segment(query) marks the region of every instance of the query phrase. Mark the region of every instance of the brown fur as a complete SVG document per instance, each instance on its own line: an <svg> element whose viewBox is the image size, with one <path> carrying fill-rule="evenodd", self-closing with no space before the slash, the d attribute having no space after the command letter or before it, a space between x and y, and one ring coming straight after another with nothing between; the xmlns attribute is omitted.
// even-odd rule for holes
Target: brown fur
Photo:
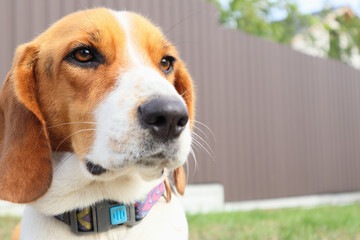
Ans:
<svg viewBox="0 0 360 240"><path fill-rule="evenodd" d="M166 202L170 202L171 200L171 193L172 189L171 191L171 186L169 182L168 178L165 178L164 185L165 183L165 188L166 192L165 190L166 195L164 196L166 200Z"/></svg>
<svg viewBox="0 0 360 240"><path fill-rule="evenodd" d="M182 166L178 168L174 171L174 176L176 189L179 194L184 195L186 183L186 175L183 167Z"/></svg>
<svg viewBox="0 0 360 240"><path fill-rule="evenodd" d="M0 149L2 149L0 157L0 199L18 203L24 203L32 201L44 194L50 186L52 177L52 166L51 149L44 119L36 100L37 97L35 89L35 78L33 73L36 60L36 51L33 45L18 47L12 69L3 85L0 98Z"/></svg>
<svg viewBox="0 0 360 240"><path fill-rule="evenodd" d="M94 9L71 14L56 23L44 33L29 43L19 47L16 52L12 68L3 86L0 97L0 147L1 151L0 160L0 199L21 203L27 203L35 200L44 194L50 186L52 178L52 151L74 151L81 159L87 154L94 139L94 131L87 131L77 134L73 134L80 130L95 128L93 124L81 124L57 125L72 122L94 122L92 113L99 102L112 88L119 73L119 69L127 70L129 66L122 50L126 46L124 31L119 26L115 18L105 9ZM132 35L149 59L148 64L165 76L172 83L185 100L190 114L190 120L194 118L194 99L192 82L174 47L165 40L161 32L142 17L133 15L136 26L133 30ZM93 46L99 49L106 60L105 64L101 64L96 68L79 68L67 63L64 59L71 50L84 44ZM178 59L175 63L173 73L166 76L158 69L162 56L171 55ZM175 183L179 193L183 193L186 182L185 174L181 166L175 174Z"/></svg>

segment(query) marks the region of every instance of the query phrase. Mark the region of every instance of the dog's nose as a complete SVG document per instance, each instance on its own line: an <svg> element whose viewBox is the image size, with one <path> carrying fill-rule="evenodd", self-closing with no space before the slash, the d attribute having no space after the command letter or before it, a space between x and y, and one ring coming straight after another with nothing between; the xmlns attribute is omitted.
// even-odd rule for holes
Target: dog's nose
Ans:
<svg viewBox="0 0 360 240"><path fill-rule="evenodd" d="M166 140L173 139L179 136L184 129L187 123L189 118L189 114L187 109L184 103L178 99L167 97L157 97L145 103L139 107L139 115L140 119L145 127L151 130L154 135L162 139Z"/></svg>

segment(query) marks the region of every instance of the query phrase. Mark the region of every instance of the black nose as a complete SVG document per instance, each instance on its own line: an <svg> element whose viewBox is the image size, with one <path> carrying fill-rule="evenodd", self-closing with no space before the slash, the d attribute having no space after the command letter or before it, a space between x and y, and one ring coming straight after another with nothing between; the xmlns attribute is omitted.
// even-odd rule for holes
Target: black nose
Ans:
<svg viewBox="0 0 360 240"><path fill-rule="evenodd" d="M188 111L184 103L180 100L168 97L157 97L145 103L139 107L139 116L141 121L145 127L151 130L153 135L165 140L173 139L179 136L185 127L188 121L189 117Z"/></svg>

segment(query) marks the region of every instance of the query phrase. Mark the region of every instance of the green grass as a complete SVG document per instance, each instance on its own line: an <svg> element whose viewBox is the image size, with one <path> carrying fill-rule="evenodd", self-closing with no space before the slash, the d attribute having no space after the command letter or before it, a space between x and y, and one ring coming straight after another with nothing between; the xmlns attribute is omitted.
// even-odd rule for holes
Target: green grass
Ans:
<svg viewBox="0 0 360 240"><path fill-rule="evenodd" d="M290 240L304 240L327 239L325 240L339 239L343 240L350 239L360 239L360 205L349 205L351 206L333 207L335 206L320 207L308 209L303 209L297 208L266 211L262 211L238 212L200 215L189 215L188 218L190 235L189 239L194 240L205 240L209 239L214 240L233 240L238 239L265 240L269 239Z"/></svg>
<svg viewBox="0 0 360 240"><path fill-rule="evenodd" d="M10 239L11 235L12 232L15 227L20 220L20 218L14 217L0 217L0 239L2 240L6 240Z"/></svg>
<svg viewBox="0 0 360 240"><path fill-rule="evenodd" d="M292 209L269 210L265 211L261 210L246 212L218 213L202 215L188 215L189 229L190 233L189 240L235 240L239 239L244 240L316 240L320 239L333 240L337 239L344 240L360 240L360 205L355 204L353 205L338 207L330 206L307 209L296 208ZM11 233L20 218L6 217L0 217L0 240L9 240Z"/></svg>

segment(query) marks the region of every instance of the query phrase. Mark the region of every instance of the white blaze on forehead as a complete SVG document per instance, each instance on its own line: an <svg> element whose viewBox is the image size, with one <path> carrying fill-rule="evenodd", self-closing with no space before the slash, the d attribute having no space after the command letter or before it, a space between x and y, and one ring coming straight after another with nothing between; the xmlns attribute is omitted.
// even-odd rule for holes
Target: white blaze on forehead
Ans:
<svg viewBox="0 0 360 240"><path fill-rule="evenodd" d="M126 54L131 60L134 65L139 65L144 64L144 60L142 59L141 55L138 50L137 51L136 44L137 44L136 39L133 38L131 34L131 29L132 25L131 18L131 14L125 11L119 11L119 12L111 10L112 13L118 21L120 26L122 27L125 33L126 45L126 49L123 50L126 51Z"/></svg>

